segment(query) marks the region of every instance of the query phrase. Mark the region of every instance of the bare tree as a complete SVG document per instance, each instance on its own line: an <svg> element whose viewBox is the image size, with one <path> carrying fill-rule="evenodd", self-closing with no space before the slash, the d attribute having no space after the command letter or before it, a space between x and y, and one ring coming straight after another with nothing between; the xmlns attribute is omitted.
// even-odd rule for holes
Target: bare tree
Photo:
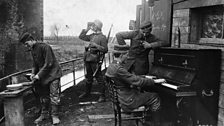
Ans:
<svg viewBox="0 0 224 126"><path fill-rule="evenodd" d="M51 36L55 37L57 42L59 42L59 31L61 30L61 26L59 24L55 24L50 27L51 35Z"/></svg>

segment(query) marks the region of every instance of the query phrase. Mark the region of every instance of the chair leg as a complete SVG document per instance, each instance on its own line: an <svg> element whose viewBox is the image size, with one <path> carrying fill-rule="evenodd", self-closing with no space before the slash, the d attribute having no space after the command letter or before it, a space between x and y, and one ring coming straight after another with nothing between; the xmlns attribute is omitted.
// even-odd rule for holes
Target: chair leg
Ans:
<svg viewBox="0 0 224 126"><path fill-rule="evenodd" d="M117 126L117 120L118 122L117 117L117 113L118 112L114 111L114 114L115 118L114 116L115 122L115 126Z"/></svg>
<svg viewBox="0 0 224 126"><path fill-rule="evenodd" d="M121 118L121 112L118 112L118 118L119 126L121 126L122 121Z"/></svg>
<svg viewBox="0 0 224 126"><path fill-rule="evenodd" d="M136 120L135 119L136 125L137 126L138 126L139 123L138 122L140 121Z"/></svg>

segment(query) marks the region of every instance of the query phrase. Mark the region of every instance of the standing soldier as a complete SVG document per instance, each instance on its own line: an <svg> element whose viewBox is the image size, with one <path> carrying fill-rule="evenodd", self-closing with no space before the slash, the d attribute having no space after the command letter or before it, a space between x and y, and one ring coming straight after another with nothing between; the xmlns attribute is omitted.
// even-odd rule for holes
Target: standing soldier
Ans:
<svg viewBox="0 0 224 126"><path fill-rule="evenodd" d="M125 45L125 39L129 39L131 40L130 49L128 55L127 63L125 67L133 72L138 75L144 75L148 73L149 69L149 62L148 57L150 50L155 48L167 45L168 43L164 41L159 40L155 35L151 34L152 28L152 24L149 20L145 20L141 25L139 30L132 31L120 32L116 34L116 37L119 45Z"/></svg>
<svg viewBox="0 0 224 126"><path fill-rule="evenodd" d="M49 108L47 107L51 106L51 115L53 124L57 124L61 122L60 121L58 115L58 109L60 101L60 77L62 76L62 72L60 67L58 61L57 61L52 49L48 44L35 40L34 39L31 34L26 32L27 33L22 34L19 40L19 42L23 44L27 47L30 48L32 54L33 60L33 67L32 72L31 79L34 83L36 87L37 93L38 93L40 97L41 107L41 115L33 122L37 124L47 118L48 118L48 112Z"/></svg>
<svg viewBox="0 0 224 126"><path fill-rule="evenodd" d="M79 36L80 40L81 39L89 42L89 46L87 47L86 48L84 56L84 60L87 73L86 76L86 89L85 93L81 94L78 98L82 98L90 96L91 88L92 88L93 78L96 77L97 82L101 85L103 86L101 93L102 93L98 101L99 102L105 101L105 84L101 70L101 65L100 60L108 50L107 43L107 39L105 35L103 35L101 30L102 30L103 23L99 20L94 20L94 22L89 22L86 30L84 28ZM92 30L93 33L89 35L87 35L88 30Z"/></svg>

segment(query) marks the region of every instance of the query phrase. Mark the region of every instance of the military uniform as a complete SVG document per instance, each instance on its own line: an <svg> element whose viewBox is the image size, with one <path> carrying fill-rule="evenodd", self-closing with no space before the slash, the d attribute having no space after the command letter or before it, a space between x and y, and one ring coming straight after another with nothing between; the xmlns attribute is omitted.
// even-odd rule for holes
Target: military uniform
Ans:
<svg viewBox="0 0 224 126"><path fill-rule="evenodd" d="M128 62L124 67L130 70L131 68L133 72L138 75L144 75L148 73L149 69L149 58L148 60L149 53L151 49L167 45L167 42L159 40L157 37L152 34L147 34L149 35L145 36L138 30L134 31L121 32L117 33L116 36L118 44L123 45L127 44L125 42L126 39L130 39L131 40L129 54L128 52L128 57L127 62ZM149 42L152 48L144 48L144 46L142 44L143 41Z"/></svg>
<svg viewBox="0 0 224 126"><path fill-rule="evenodd" d="M88 35L86 35L88 31L84 29L83 29L80 35L79 34L79 38L83 40L88 42L97 44L98 45L97 47L93 47L91 46L87 48L85 53L84 56L84 61L86 69L87 74L86 75L86 81L87 79L86 86L86 94L90 94L92 86L93 80L93 75L97 68L97 66L99 62L100 56L103 56L106 52L107 54L108 49L107 44L107 40L106 36L101 33L103 32L99 32ZM95 76L96 79L99 84L103 86L102 90L101 91L103 97L105 97L105 84L101 70L101 66L100 64L97 72Z"/></svg>
<svg viewBox="0 0 224 126"><path fill-rule="evenodd" d="M107 69L106 73L106 77L107 76L113 79L118 87L118 90L119 100L121 104L122 109L125 111L129 111L137 108L141 106L145 106L153 111L157 111L160 107L160 100L157 94L152 92L141 92L135 87L142 87L146 86L149 87L154 85L154 81L150 79L146 78L133 74L132 74L126 70L123 66L124 64L117 63L115 60L112 64L111 63Z"/></svg>

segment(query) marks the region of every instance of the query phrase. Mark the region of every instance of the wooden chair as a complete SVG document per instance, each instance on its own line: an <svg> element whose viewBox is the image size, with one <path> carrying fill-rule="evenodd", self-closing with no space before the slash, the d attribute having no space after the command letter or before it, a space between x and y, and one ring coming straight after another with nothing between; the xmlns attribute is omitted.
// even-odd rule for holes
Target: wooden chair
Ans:
<svg viewBox="0 0 224 126"><path fill-rule="evenodd" d="M121 126L123 120L124 121L131 120L135 120L136 124L136 126L138 126L140 121L141 122L144 123L145 121L146 114L147 110L144 106L142 106L129 112L126 112L121 109L121 107L120 103L118 99L119 95L118 94L118 89L115 83L111 78L107 77L106 77L108 92L109 90L109 96L111 103L112 101L112 106L114 111L115 121L115 126L117 126L118 123L118 126Z"/></svg>

